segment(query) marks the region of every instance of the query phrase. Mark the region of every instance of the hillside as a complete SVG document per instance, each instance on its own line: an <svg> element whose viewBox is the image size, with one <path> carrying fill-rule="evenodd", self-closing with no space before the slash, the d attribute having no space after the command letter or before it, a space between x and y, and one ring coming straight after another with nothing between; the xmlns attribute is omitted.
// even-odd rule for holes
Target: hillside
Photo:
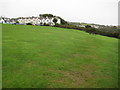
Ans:
<svg viewBox="0 0 120 90"><path fill-rule="evenodd" d="M97 35L91 35L85 32L71 29L60 28L54 27L44 26L40 26L18 25L8 25L3 24L3 79L3 88L58 88L67 88L65 87L74 88L105 88L109 87L114 88L119 86L117 84L118 82L118 39Z"/></svg>

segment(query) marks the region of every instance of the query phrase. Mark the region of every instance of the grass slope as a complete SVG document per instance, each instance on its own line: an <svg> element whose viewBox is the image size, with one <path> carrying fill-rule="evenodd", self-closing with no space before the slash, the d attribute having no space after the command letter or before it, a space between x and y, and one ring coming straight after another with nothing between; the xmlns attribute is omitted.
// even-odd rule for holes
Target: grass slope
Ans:
<svg viewBox="0 0 120 90"><path fill-rule="evenodd" d="M97 35L91 35L82 31L54 27L42 26L35 26L13 25L3 25L3 88L38 88L67 88L65 87L74 88L97 88L118 87L117 83L118 77L118 39Z"/></svg>

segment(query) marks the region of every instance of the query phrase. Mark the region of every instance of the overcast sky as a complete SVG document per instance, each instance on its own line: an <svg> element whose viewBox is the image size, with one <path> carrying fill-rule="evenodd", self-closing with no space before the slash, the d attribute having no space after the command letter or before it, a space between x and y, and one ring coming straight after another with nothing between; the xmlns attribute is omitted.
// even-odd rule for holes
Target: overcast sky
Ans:
<svg viewBox="0 0 120 90"><path fill-rule="evenodd" d="M54 15L60 16L61 17L67 21L76 22L80 22L91 23L107 25L117 25L118 23L118 1L120 0L0 0L0 16L12 17L33 16L38 16L39 14L50 13Z"/></svg>

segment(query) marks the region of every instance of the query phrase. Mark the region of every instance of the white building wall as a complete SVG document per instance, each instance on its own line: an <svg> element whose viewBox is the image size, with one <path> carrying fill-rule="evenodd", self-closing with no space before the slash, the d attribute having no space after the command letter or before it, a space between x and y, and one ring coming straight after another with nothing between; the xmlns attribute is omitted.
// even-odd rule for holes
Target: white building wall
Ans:
<svg viewBox="0 0 120 90"><path fill-rule="evenodd" d="M6 22L2 19L0 19L0 23L4 23Z"/></svg>
<svg viewBox="0 0 120 90"><path fill-rule="evenodd" d="M52 26L56 24L53 22L53 20L54 18L47 18L49 17L41 19L37 17L32 17L34 18L24 18L18 19L19 23L24 24L31 23L35 25L40 25L41 23L44 24L44 23L52 25ZM55 19L57 19L57 23L60 24L61 24L61 20L58 18Z"/></svg>
<svg viewBox="0 0 120 90"><path fill-rule="evenodd" d="M60 19L56 19L58 20L57 23L60 24L61 24L61 20Z"/></svg>

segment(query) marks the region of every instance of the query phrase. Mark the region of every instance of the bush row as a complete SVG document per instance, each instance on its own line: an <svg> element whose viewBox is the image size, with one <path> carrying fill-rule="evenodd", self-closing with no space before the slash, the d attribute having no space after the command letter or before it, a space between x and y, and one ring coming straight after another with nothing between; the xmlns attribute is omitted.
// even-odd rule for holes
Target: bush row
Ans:
<svg viewBox="0 0 120 90"><path fill-rule="evenodd" d="M88 26L84 27L80 27L75 25L68 24L64 24L60 25L61 24L56 24L55 27L58 27L72 29L81 30L91 34L97 34L105 36L119 38L120 40L120 28L119 28L112 26L108 26L99 28L95 28Z"/></svg>
<svg viewBox="0 0 120 90"><path fill-rule="evenodd" d="M83 27L79 27L74 25L66 24L56 24L55 27L58 27L71 29L84 30L84 28Z"/></svg>

